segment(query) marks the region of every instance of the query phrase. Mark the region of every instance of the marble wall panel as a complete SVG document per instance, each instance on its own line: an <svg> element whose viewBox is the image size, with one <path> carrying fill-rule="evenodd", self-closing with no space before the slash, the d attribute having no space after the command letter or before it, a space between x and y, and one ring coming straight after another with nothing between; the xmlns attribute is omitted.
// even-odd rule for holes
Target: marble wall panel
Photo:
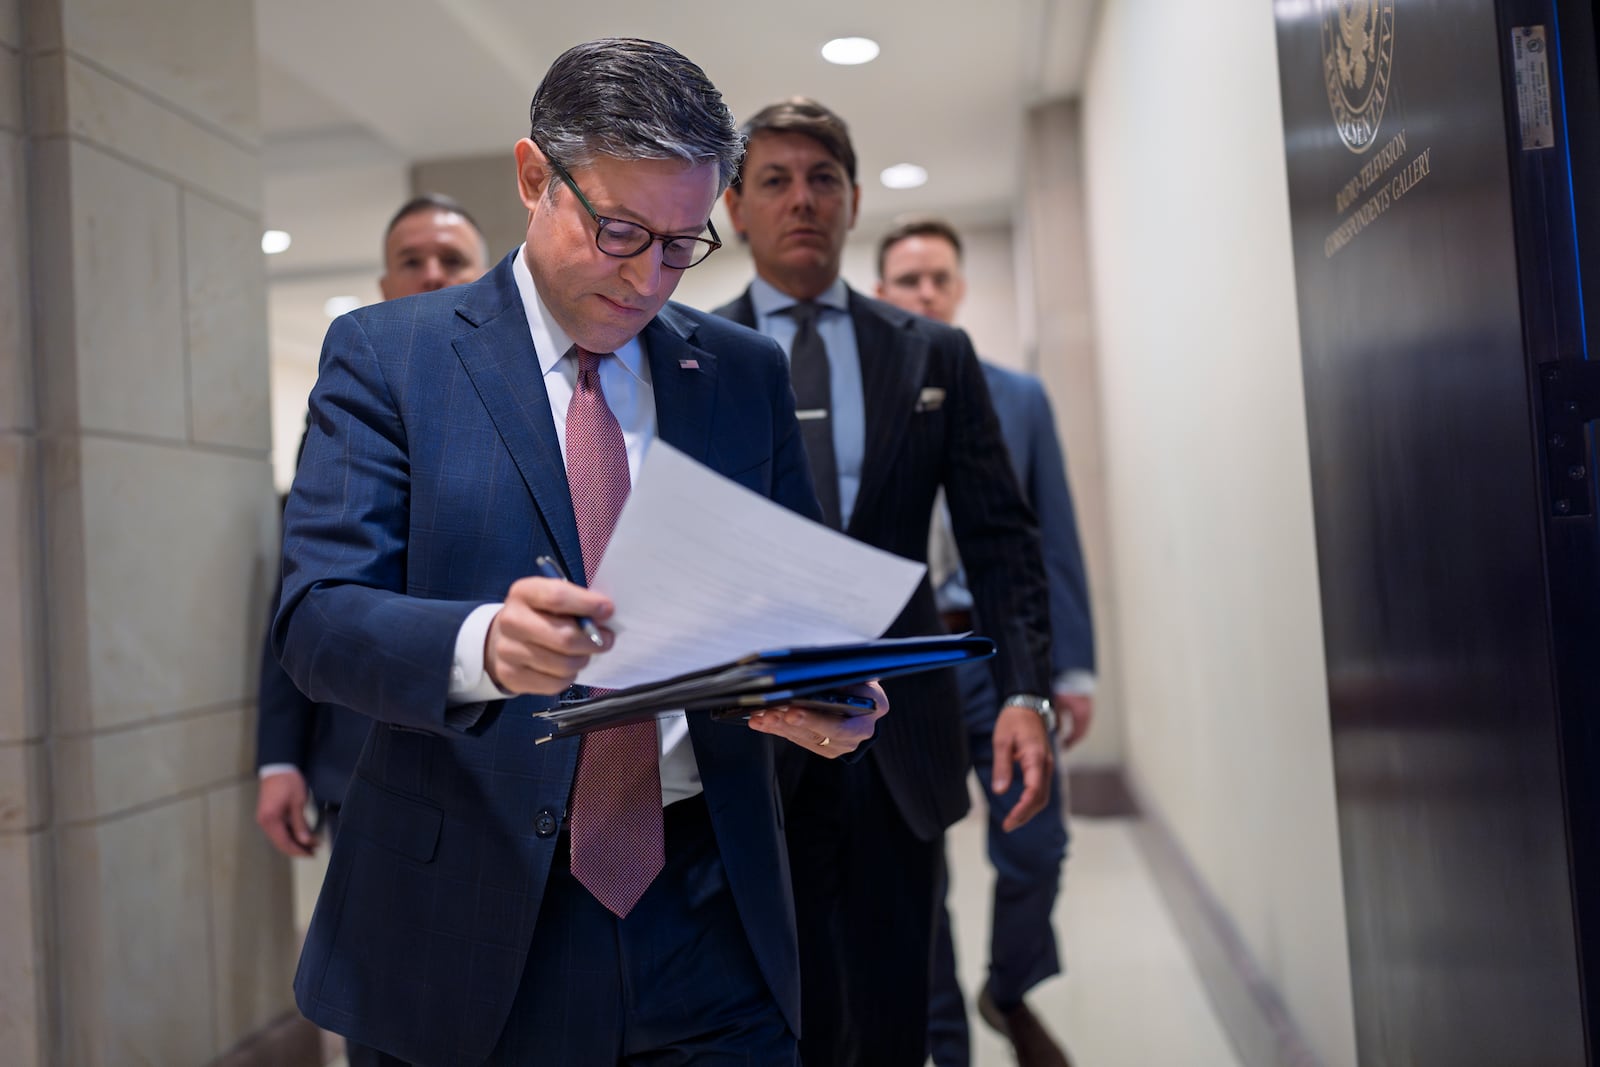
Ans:
<svg viewBox="0 0 1600 1067"><path fill-rule="evenodd" d="M139 723L187 710L236 706L253 702L269 577L276 573L276 508L266 459L89 437L77 445L47 449L43 472L52 540L50 579L53 591L50 620L54 708L57 733L69 734Z"/></svg>
<svg viewBox="0 0 1600 1067"><path fill-rule="evenodd" d="M17 0L13 5L19 11L24 47L37 53L61 48L61 0ZM0 0L0 3L9 3L13 0Z"/></svg>
<svg viewBox="0 0 1600 1067"><path fill-rule="evenodd" d="M175 111L71 54L59 52L36 58L30 68L28 105L31 127L40 137L72 135L134 161L150 170L251 212L260 212L262 198L258 150L219 134L214 128L196 123L191 116Z"/></svg>
<svg viewBox="0 0 1600 1067"><path fill-rule="evenodd" d="M61 37L65 48L175 108L191 114L250 146L260 142L260 127L257 100L257 59L253 0L141 0L133 5L124 0L58 0L61 11Z"/></svg>
<svg viewBox="0 0 1600 1067"><path fill-rule="evenodd" d="M103 818L166 799L250 777L254 764L254 717L247 708L239 707L150 723L123 730L59 737L54 741L52 786L56 819L69 823Z"/></svg>
<svg viewBox="0 0 1600 1067"><path fill-rule="evenodd" d="M62 828L57 835L58 934L56 946L62 971L61 1012L65 1062L84 1067L113 1067L125 1064L206 1064L221 1050L213 1028L215 994L209 941L210 881L205 797L197 796L101 823Z"/></svg>
<svg viewBox="0 0 1600 1067"><path fill-rule="evenodd" d="M71 146L63 139L34 140L28 153L26 177L30 206L26 226L32 236L28 248L27 282L31 287L29 306L32 355L22 352L23 374L32 374L36 406L33 422L41 428L69 433L76 427L78 366L75 351L75 308L78 302L74 291L70 173Z"/></svg>
<svg viewBox="0 0 1600 1067"><path fill-rule="evenodd" d="M42 735L43 717L39 691L40 654L38 626L38 568L35 446L31 437L0 432L0 742L17 741Z"/></svg>
<svg viewBox="0 0 1600 1067"><path fill-rule="evenodd" d="M41 422L48 429L110 432L183 441L188 435L183 342L182 293L177 187L141 169L83 144L47 141L35 146L32 176L38 194L34 242L35 330L42 401Z"/></svg>
<svg viewBox="0 0 1600 1067"><path fill-rule="evenodd" d="M46 755L42 742L0 743L0 834L18 834L42 828L48 819Z"/></svg>
<svg viewBox="0 0 1600 1067"><path fill-rule="evenodd" d="M43 992L49 973L44 960L42 931L47 920L43 878L44 834L0 833L0 1049L4 1050L5 1062L20 1067L43 1067L48 1061Z"/></svg>
<svg viewBox="0 0 1600 1067"><path fill-rule="evenodd" d="M186 323L193 438L197 442L229 445L265 453L271 446L269 364L265 266L260 246L260 218L225 208L197 195L186 193L182 198L185 248Z"/></svg>
<svg viewBox="0 0 1600 1067"><path fill-rule="evenodd" d="M293 1008L292 981L297 957L292 928L292 863L272 848L254 821L257 786L251 779L211 791L207 796L213 961L217 1032L226 1036L254 1032Z"/></svg>
<svg viewBox="0 0 1600 1067"><path fill-rule="evenodd" d="M0 219L7 220L0 228L0 429L30 429L34 424L32 374L28 348L29 336L29 257L27 244L29 228L23 172L24 162L21 139L9 132L0 129Z"/></svg>
<svg viewBox="0 0 1600 1067"><path fill-rule="evenodd" d="M24 112L20 53L13 47L0 41L0 128L16 133L22 132L22 121Z"/></svg>

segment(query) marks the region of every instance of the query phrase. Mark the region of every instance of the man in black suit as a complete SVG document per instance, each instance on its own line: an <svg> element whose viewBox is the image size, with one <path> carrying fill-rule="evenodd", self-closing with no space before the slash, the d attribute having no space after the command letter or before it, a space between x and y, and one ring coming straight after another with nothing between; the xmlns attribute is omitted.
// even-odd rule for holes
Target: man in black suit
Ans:
<svg viewBox="0 0 1600 1067"><path fill-rule="evenodd" d="M752 250L757 276L745 293L717 313L770 334L788 351L802 431L826 521L863 542L924 562L935 493L943 486L974 597L1000 650L996 671L1007 696L995 710L993 783L1000 793L1019 775L1024 787L1005 828L1018 827L1044 806L1053 782L1048 602L1036 523L1017 486L976 355L965 334L853 292L839 278L842 250L859 205L855 156L844 121L820 104L800 97L764 108L745 124L746 156L725 201L736 230ZM867 758L849 767L796 754L785 771L786 821L801 937L804 1063L919 1067L925 1061L930 958L945 829L968 810L966 731L957 679L947 670L884 683L899 714L885 718ZM937 633L943 625L926 581L888 633L895 635Z"/></svg>

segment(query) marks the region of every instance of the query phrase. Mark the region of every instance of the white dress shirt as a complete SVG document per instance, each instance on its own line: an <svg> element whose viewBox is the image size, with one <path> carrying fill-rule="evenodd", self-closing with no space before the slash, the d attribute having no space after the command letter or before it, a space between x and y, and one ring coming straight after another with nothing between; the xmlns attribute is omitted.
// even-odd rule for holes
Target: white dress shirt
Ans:
<svg viewBox="0 0 1600 1067"><path fill-rule="evenodd" d="M641 340L635 337L600 364L600 381L606 400L621 427L628 456L630 480L636 480L646 451L656 435L655 403L649 368ZM576 385L578 369L572 342L542 303L525 260L525 244L514 258L513 273L524 306L564 461L566 456L566 416ZM452 706L506 698L484 669L483 652L489 625L503 603L482 604L467 617L458 633L448 698ZM684 713L679 711L657 716L663 805L701 792L702 787Z"/></svg>

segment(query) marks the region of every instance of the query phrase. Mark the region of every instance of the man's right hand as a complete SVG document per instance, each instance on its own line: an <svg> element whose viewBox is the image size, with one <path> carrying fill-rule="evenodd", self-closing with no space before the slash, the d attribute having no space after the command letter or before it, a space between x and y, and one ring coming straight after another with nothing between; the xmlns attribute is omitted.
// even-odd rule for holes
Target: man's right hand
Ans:
<svg viewBox="0 0 1600 1067"><path fill-rule="evenodd" d="M304 776L297 769L270 774L259 780L256 820L275 848L289 857L308 857L313 855L317 842L307 823L305 813L308 791Z"/></svg>
<svg viewBox="0 0 1600 1067"><path fill-rule="evenodd" d="M605 646L597 649L574 619L583 614L599 625L611 617L615 608L609 598L584 587L556 579L529 576L511 585L503 606L491 622L485 641L484 664L492 680L503 690L515 694L557 695L569 687L593 654L611 649L614 639L612 633L601 625Z"/></svg>

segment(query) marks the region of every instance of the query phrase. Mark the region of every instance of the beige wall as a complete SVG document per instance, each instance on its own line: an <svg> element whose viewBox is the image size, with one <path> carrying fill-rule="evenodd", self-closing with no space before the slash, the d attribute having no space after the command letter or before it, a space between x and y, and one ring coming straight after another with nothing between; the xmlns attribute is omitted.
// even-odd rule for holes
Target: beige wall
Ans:
<svg viewBox="0 0 1600 1067"><path fill-rule="evenodd" d="M19 21L15 3L0 2L0 395L0 651L21 664L0 663L0 1048L6 1064L204 1064L291 1006L288 871L253 825L254 680L277 533L269 479L265 317L252 4L247 0L149 0L133 8L107 0L32 0ZM17 93L19 68L26 75L25 113Z"/></svg>
<svg viewBox="0 0 1600 1067"><path fill-rule="evenodd" d="M1094 40L1084 105L1088 203L1111 540L1129 768L1144 796L1168 824L1327 1065L1356 1062L1336 823L1272 10L1270 4L1175 4L1152 0L1105 0Z"/></svg>
<svg viewBox="0 0 1600 1067"><path fill-rule="evenodd" d="M1023 345L1031 357L1026 368L1039 375L1052 399L1059 438L1065 451L1091 598L1096 640L1097 686L1094 701L1094 725L1088 737L1071 751L1067 761L1078 766L1119 765L1123 757L1123 729L1117 665L1117 588L1111 577L1112 550L1106 513L1104 441L1099 404L1098 354L1095 345L1084 208L1082 123L1076 101L1056 101L1033 107L1027 117L1021 195L1016 206L1018 240L1015 247Z"/></svg>

